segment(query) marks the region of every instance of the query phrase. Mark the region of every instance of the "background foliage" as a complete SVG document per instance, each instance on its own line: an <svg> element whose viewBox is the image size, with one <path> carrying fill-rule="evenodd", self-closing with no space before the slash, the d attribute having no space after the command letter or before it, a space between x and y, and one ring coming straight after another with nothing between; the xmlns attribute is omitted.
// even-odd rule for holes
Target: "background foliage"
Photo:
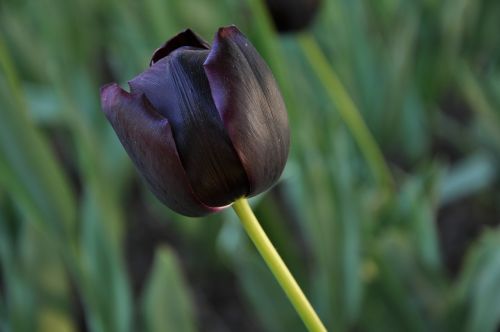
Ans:
<svg viewBox="0 0 500 332"><path fill-rule="evenodd" d="M98 87L113 80L123 84L146 67L152 50L178 31L189 26L210 41L218 26L236 23L271 65L287 102L292 128L292 152L280 185L253 201L258 217L331 331L498 331L500 319L500 186L500 45L498 37L500 2L493 0L443 0L325 1L313 27L300 35L276 35L263 4L255 0L201 0L5 0L0 3L0 331L303 331L301 323L230 210L197 221L179 216L160 205L144 187L100 110Z"/></svg>

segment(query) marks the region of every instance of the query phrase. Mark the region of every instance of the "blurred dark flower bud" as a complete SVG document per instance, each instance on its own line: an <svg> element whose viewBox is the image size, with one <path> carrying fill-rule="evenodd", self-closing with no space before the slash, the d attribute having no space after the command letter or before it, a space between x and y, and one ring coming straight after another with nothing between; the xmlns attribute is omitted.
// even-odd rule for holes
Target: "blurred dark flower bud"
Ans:
<svg viewBox="0 0 500 332"><path fill-rule="evenodd" d="M127 152L155 195L170 208L184 215L199 216L216 211L232 203L235 199L245 196L253 196L266 190L278 180L286 162L289 146L289 130L285 106L277 85L269 68L255 49L241 32L234 26L219 29L212 47L189 29L173 37L153 54L150 68L129 82L130 93L123 90L116 84L105 85L101 90L102 108Z"/></svg>
<svg viewBox="0 0 500 332"><path fill-rule="evenodd" d="M276 28L280 32L295 32L304 29L309 26L315 17L320 6L321 0L266 0L268 8Z"/></svg>

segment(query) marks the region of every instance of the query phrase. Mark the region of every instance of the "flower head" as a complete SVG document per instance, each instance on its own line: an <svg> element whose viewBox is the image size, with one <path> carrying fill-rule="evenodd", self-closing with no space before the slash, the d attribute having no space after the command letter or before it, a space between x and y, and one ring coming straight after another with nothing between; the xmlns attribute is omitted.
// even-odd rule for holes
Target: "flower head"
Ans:
<svg viewBox="0 0 500 332"><path fill-rule="evenodd" d="M285 105L271 71L252 45L236 27L232 26L218 29L212 47L189 29L175 36L154 52L149 68L129 82L130 92L126 92L116 84L105 85L101 90L102 108L127 152L155 195L169 207L179 213L191 216L198 216L219 210L241 197L255 195L266 190L278 180L286 162L289 145L289 131Z"/></svg>
<svg viewBox="0 0 500 332"><path fill-rule="evenodd" d="M282 33L295 32L302 30L308 27L317 15L319 8L321 4L321 0L265 0L272 19L277 30Z"/></svg>

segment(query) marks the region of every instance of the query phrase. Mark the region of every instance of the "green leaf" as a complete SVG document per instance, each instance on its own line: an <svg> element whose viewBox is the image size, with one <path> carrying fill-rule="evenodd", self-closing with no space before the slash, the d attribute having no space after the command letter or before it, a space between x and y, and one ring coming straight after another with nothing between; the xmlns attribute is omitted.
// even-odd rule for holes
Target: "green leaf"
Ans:
<svg viewBox="0 0 500 332"><path fill-rule="evenodd" d="M34 285L30 283L26 273L24 263L20 253L16 249L17 236L12 233L17 233L10 230L8 225L11 221L4 212L5 210L5 204L0 204L0 266L1 278L3 282L2 296L0 298L1 302L5 301L0 307L0 326L5 325L5 331L15 331L26 332L35 330L36 316L36 310ZM22 225L15 225L21 228Z"/></svg>
<svg viewBox="0 0 500 332"><path fill-rule="evenodd" d="M452 202L482 190L491 185L497 175L497 172L494 160L485 153L478 153L468 157L453 167L443 179L440 190L440 199L442 204Z"/></svg>
<svg viewBox="0 0 500 332"><path fill-rule="evenodd" d="M38 221L52 232L59 235L66 234L74 227L75 219L75 201L66 177L61 167L56 160L45 138L34 125L28 114L24 97L21 91L17 76L9 55L3 44L0 35L0 106L2 110L0 114L0 182L14 198L20 209L28 217Z"/></svg>
<svg viewBox="0 0 500 332"><path fill-rule="evenodd" d="M160 247L156 252L154 264L149 280L146 285L144 291L141 304L142 314L145 326L145 331L170 331L187 332L196 331L196 321L189 292L178 262L173 252L167 247Z"/></svg>
<svg viewBox="0 0 500 332"><path fill-rule="evenodd" d="M238 278L247 300L256 314L262 324L266 327L268 331L303 331L303 324L299 319L291 304L274 278L271 272L258 254L249 252L249 250L254 250L254 247L246 249L242 248L234 253L240 258L233 257L233 262ZM310 295L306 291L306 296Z"/></svg>
<svg viewBox="0 0 500 332"><path fill-rule="evenodd" d="M125 332L131 330L132 322L132 308L130 290L120 249L120 242L118 231L112 227L122 220L118 214L118 210L116 204L109 195L103 197L101 192L95 187L89 186L84 194L82 212L82 232L80 264L81 268L78 276L80 289L86 311L88 323L92 331L100 332L115 331Z"/></svg>
<svg viewBox="0 0 500 332"><path fill-rule="evenodd" d="M39 315L38 331L45 332L73 332L77 330L70 317L67 316L58 311L50 309L42 309Z"/></svg>
<svg viewBox="0 0 500 332"><path fill-rule="evenodd" d="M497 291L500 287L500 233L498 231L486 233L471 254L468 260L458 288L459 296L463 302L468 304L470 310L467 316L468 320L466 327L466 331L477 332L492 332L496 331L500 322L500 298Z"/></svg>

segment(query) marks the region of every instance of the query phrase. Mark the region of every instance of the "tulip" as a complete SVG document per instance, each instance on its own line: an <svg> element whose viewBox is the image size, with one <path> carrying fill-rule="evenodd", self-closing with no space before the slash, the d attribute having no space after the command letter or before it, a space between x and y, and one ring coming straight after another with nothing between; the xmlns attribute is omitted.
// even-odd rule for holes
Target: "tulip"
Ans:
<svg viewBox="0 0 500 332"><path fill-rule="evenodd" d="M217 211L231 204L239 217L245 230L304 322L310 331L326 331L325 327L255 217L246 198L263 192L275 183L281 174L287 159L289 144L289 127L284 102L271 72L256 50L235 26L218 29L212 47L190 30L186 30L169 40L154 53L148 69L129 82L130 92L126 92L116 84L105 85L101 90L102 108L127 152L155 195L174 211L190 216L198 216Z"/></svg>
<svg viewBox="0 0 500 332"><path fill-rule="evenodd" d="M274 77L263 59L242 33L234 25L218 29L212 47L192 31L188 29L175 36L154 52L149 68L129 82L130 92L124 90L114 83L104 86L101 90L102 109L124 147L151 190L162 202L176 212L190 216L200 216L217 211L229 205L238 198L254 196L266 190L277 181L285 165L289 148L289 130L285 106Z"/></svg>
<svg viewBox="0 0 500 332"><path fill-rule="evenodd" d="M266 3L272 19L276 28L280 32L293 32L302 30L311 24L316 15L321 2L321 0L267 0Z"/></svg>

